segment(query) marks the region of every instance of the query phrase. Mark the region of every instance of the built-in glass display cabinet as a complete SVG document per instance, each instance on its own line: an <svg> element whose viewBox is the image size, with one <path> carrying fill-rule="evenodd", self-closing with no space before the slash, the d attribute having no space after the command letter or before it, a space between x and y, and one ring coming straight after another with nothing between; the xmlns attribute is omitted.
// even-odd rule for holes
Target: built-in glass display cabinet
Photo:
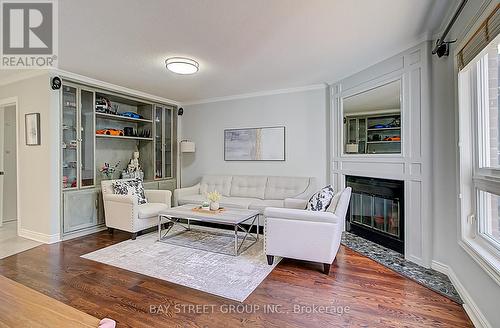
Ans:
<svg viewBox="0 0 500 328"><path fill-rule="evenodd" d="M103 223L103 218L99 219L99 191L95 189L95 121L94 114L95 92L77 84L64 83L62 87L61 98L61 166L63 198L63 232L67 233L93 227Z"/></svg>
<svg viewBox="0 0 500 328"><path fill-rule="evenodd" d="M346 130L347 134L346 141L346 153L371 154L401 153L401 118L400 113L386 114L364 116L346 116L346 123L347 127Z"/></svg>
<svg viewBox="0 0 500 328"><path fill-rule="evenodd" d="M158 179L170 178L174 176L174 153L173 140L174 136L173 121L173 107L161 105L155 105L154 113L155 111L155 178Z"/></svg>
<svg viewBox="0 0 500 328"><path fill-rule="evenodd" d="M77 188L78 184L78 165L78 144L77 127L78 123L77 92L77 88L65 85L62 90L62 158L62 185L63 189Z"/></svg>
<svg viewBox="0 0 500 328"><path fill-rule="evenodd" d="M139 163L142 173L143 182L146 189L167 189L173 191L176 187L175 173L176 153L176 141L175 106L156 104L152 101L124 94L112 92L64 80L60 93L61 98L61 156L62 226L64 234L82 233L103 226L105 219L100 184L103 179L118 179L131 175L128 169L130 161L135 152L139 152ZM112 168L114 172L105 172L107 167Z"/></svg>
<svg viewBox="0 0 500 328"><path fill-rule="evenodd" d="M62 189L76 189L86 187L93 187L95 181L94 158L94 111L93 107L94 99L94 93L76 86L65 84L62 89L62 142L61 146L62 150Z"/></svg>

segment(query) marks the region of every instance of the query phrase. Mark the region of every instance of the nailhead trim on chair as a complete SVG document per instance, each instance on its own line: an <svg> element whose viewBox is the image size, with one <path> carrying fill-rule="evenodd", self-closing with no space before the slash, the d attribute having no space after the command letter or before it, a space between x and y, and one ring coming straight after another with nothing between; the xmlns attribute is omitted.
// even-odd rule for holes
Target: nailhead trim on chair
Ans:
<svg viewBox="0 0 500 328"><path fill-rule="evenodd" d="M267 245L266 238L267 224L267 220L265 216L263 214L264 222L264 237L263 235L264 243L264 253L267 254Z"/></svg>

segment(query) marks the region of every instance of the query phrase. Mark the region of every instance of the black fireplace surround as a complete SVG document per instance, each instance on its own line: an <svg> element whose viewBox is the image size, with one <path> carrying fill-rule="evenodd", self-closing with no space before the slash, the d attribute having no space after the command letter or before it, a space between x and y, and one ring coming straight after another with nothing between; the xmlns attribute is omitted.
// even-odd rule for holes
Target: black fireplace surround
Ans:
<svg viewBox="0 0 500 328"><path fill-rule="evenodd" d="M346 220L346 227L347 231L403 254L404 254L404 181L354 176L346 176L346 185L352 188L352 196Z"/></svg>

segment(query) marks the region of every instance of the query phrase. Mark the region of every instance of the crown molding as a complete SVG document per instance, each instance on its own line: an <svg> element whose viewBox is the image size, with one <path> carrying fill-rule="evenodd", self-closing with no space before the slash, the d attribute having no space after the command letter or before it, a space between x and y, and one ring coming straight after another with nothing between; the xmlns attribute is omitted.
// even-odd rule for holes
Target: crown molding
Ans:
<svg viewBox="0 0 500 328"><path fill-rule="evenodd" d="M406 43L402 46L396 51L391 55L380 60L374 63L369 63L365 66L357 71L348 74L337 80L327 81L328 85L332 86L340 84L345 80L366 70L372 68L370 67L376 66L392 58L397 56L401 56L409 52L411 52L421 47L426 43L431 42L430 33L424 33L419 36L411 41Z"/></svg>
<svg viewBox="0 0 500 328"><path fill-rule="evenodd" d="M39 76L46 74L48 74L49 71L45 69L41 70L36 70L22 71L17 74L1 79L0 80L0 86L4 86L7 85L24 80Z"/></svg>
<svg viewBox="0 0 500 328"><path fill-rule="evenodd" d="M140 98L150 99L158 102L177 106L181 106L179 102L174 100L157 96L125 87L92 78L82 75L59 69L54 69L49 72L53 75L57 75L63 78L69 79L73 81L94 86L99 88L106 89L117 92L126 94L130 94Z"/></svg>
<svg viewBox="0 0 500 328"><path fill-rule="evenodd" d="M240 94L228 96L208 98L193 101L181 102L181 106L195 105L209 103L226 101L257 97L274 95L290 93L302 92L306 91L322 89L328 89L328 83L323 83L321 84L316 84L299 87L291 88L262 91L250 93Z"/></svg>

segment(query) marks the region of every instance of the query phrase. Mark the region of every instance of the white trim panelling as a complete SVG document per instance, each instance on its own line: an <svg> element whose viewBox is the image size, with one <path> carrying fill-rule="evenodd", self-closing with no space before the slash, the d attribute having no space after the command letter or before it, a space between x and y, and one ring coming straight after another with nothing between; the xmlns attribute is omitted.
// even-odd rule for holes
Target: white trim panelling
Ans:
<svg viewBox="0 0 500 328"><path fill-rule="evenodd" d="M50 235L37 232L29 230L22 228L18 228L18 234L19 236L46 244L50 244L55 243L61 241L59 233Z"/></svg>
<svg viewBox="0 0 500 328"><path fill-rule="evenodd" d="M424 42L368 68L331 86L331 111L330 115L331 155L331 181L337 189L345 188L345 175L355 175L400 180L405 182L405 259L430 268L432 257L432 207L431 188L432 184L431 173L432 165L431 156L432 146L430 136L430 91L428 87L430 76L429 59L430 61L431 42ZM377 155L363 154L343 154L344 127L342 109L342 99L395 81L401 81L401 109L402 147L401 154L381 154Z"/></svg>
<svg viewBox="0 0 500 328"><path fill-rule="evenodd" d="M160 103L169 104L177 106L181 104L177 101L153 95L125 87L92 78L78 74L58 69L51 70L51 76L59 75L64 78L66 78L82 84L88 85L102 89L130 95L155 101Z"/></svg>
<svg viewBox="0 0 500 328"><path fill-rule="evenodd" d="M263 91L227 96L210 98L192 101L182 102L181 105L186 106L225 101L257 97L274 95L290 93L301 92L313 90L324 89L328 88L328 84L324 83L322 84L317 84L299 87L282 89L271 90Z"/></svg>
<svg viewBox="0 0 500 328"><path fill-rule="evenodd" d="M437 261L433 260L431 265L432 269L447 275L462 299L464 303L463 302L463 307L469 317L476 328L492 328L492 325L488 321L470 295L458 278L454 271L449 266Z"/></svg>

